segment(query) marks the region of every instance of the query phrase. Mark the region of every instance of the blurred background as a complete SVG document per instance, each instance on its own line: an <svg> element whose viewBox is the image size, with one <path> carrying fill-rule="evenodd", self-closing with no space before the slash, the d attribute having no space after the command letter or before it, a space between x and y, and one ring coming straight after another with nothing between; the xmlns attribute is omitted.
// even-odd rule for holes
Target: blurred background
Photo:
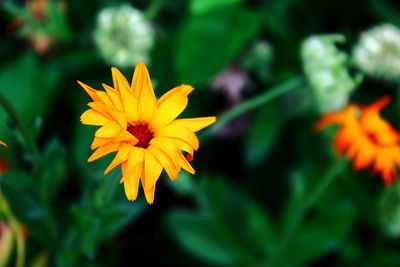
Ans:
<svg viewBox="0 0 400 267"><path fill-rule="evenodd" d="M392 95L392 102L382 114L395 128L400 129L400 8L395 0L333 1L301 0L164 0L110 1L2 0L0 4L0 137L10 148L0 148L0 266L124 266L138 264L172 266L400 266L400 185L385 186L379 177L367 171L354 172L350 162L337 157L332 144L335 126L321 133L312 132L313 125L324 113L342 109L349 101L369 104L383 95ZM112 155L87 164L95 126L80 125L79 117L88 107L89 98L76 81L81 81L97 89L101 89L101 83L112 84L110 66L117 66L130 80L135 64L142 61L147 65L158 97L173 87L185 83L196 88L182 117L219 116L215 125L199 133L200 149L191 162L197 172L194 176L182 171L176 181L171 182L164 173L158 182L154 205L147 205L142 191L135 202L128 202L119 181L122 172L117 168L104 177L103 172L112 159Z"/></svg>

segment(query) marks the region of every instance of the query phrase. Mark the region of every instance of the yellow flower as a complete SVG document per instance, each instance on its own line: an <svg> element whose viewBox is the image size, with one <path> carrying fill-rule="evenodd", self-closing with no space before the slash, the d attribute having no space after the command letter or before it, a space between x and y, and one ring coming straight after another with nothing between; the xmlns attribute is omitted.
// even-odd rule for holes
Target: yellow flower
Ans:
<svg viewBox="0 0 400 267"><path fill-rule="evenodd" d="M111 68L114 88L102 83L105 91L98 91L78 81L78 82L94 101L87 104L91 108L82 114L81 119L82 124L101 126L96 132L91 148L97 150L89 157L88 163L112 152L117 152L115 157L103 174L106 174L115 167L121 164L122 170L122 177L120 182L124 183L124 187L127 198L132 201L136 200L140 180L142 184L147 202L151 204L154 200L155 184L164 168L171 180L176 179L181 168L193 174L194 170L187 159L192 160L194 151L199 148L199 142L195 133L215 122L216 117L206 117L182 119L175 119L186 108L188 101L188 95L195 89L188 85L181 85L170 90L157 100L155 96L149 74L145 64L141 62L136 66L131 84L127 80L116 68ZM182 152L187 153L185 158Z"/></svg>

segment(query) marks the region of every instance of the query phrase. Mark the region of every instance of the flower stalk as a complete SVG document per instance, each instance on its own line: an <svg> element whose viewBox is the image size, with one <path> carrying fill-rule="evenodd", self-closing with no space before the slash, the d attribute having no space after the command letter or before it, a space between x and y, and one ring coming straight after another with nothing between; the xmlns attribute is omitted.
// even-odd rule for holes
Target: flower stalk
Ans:
<svg viewBox="0 0 400 267"><path fill-rule="evenodd" d="M319 180L317 185L313 187L313 189L310 193L306 194L303 200L299 201L300 204L297 207L292 213L291 217L285 225L284 224L280 241L277 246L277 250L273 257L271 261L271 266L280 266L283 261L287 251L289 249L294 237L299 230L308 212L314 207L317 202L326 191L340 175L344 171L348 164L347 160L345 158L341 158L329 169L325 176L320 179Z"/></svg>
<svg viewBox="0 0 400 267"><path fill-rule="evenodd" d="M11 211L7 202L0 188L0 211L4 214L8 221L10 227L15 236L17 250L16 253L16 262L15 266L18 267L23 267L25 262L25 243L24 234L21 227L20 223L15 218Z"/></svg>
<svg viewBox="0 0 400 267"><path fill-rule="evenodd" d="M28 150L32 157L33 157L34 161L38 158L39 150L35 142L33 137L23 122L22 122L15 109L2 93L0 93L0 104L7 113L15 125L17 129L21 135Z"/></svg>
<svg viewBox="0 0 400 267"><path fill-rule="evenodd" d="M200 140L204 140L211 136L224 126L230 122L237 117L246 112L259 107L276 98L288 92L298 88L304 83L304 79L300 76L297 76L293 78L268 90L263 93L245 101L244 101L230 109L219 117L217 122L207 130L203 132L200 136Z"/></svg>

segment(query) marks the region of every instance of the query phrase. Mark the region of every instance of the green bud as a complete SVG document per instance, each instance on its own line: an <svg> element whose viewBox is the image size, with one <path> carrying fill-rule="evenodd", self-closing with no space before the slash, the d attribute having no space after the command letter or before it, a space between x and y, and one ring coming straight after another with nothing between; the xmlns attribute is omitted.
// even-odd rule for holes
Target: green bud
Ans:
<svg viewBox="0 0 400 267"><path fill-rule="evenodd" d="M258 41L252 45L249 50L246 54L242 62L242 65L244 69L253 73L259 78L263 81L267 81L270 77L271 67L271 63L273 59L274 55L273 48L269 42L265 41Z"/></svg>

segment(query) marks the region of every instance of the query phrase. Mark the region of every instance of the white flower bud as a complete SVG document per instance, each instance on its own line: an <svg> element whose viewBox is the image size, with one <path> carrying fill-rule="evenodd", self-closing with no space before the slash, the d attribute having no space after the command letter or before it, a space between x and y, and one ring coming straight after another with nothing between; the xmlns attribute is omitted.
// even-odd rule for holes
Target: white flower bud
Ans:
<svg viewBox="0 0 400 267"><path fill-rule="evenodd" d="M311 86L318 109L322 112L329 112L342 109L348 102L349 96L359 83L361 79L359 76L355 78L351 77L346 67L348 56L336 48L335 43L344 41L344 37L340 35L335 35L323 35L310 37L304 41L301 50L304 69L308 80Z"/></svg>
<svg viewBox="0 0 400 267"><path fill-rule="evenodd" d="M154 44L155 33L153 27L143 14L143 13L127 4L118 7L106 8L100 11L97 17L97 26L94 33L94 39L103 58L110 64L120 67L125 67L132 66L142 61L148 64L150 61L149 53Z"/></svg>
<svg viewBox="0 0 400 267"><path fill-rule="evenodd" d="M353 50L353 55L356 65L364 72L372 77L383 79L390 81L400 81L400 30L392 24L384 24L372 28L362 33L358 43L356 45Z"/></svg>

